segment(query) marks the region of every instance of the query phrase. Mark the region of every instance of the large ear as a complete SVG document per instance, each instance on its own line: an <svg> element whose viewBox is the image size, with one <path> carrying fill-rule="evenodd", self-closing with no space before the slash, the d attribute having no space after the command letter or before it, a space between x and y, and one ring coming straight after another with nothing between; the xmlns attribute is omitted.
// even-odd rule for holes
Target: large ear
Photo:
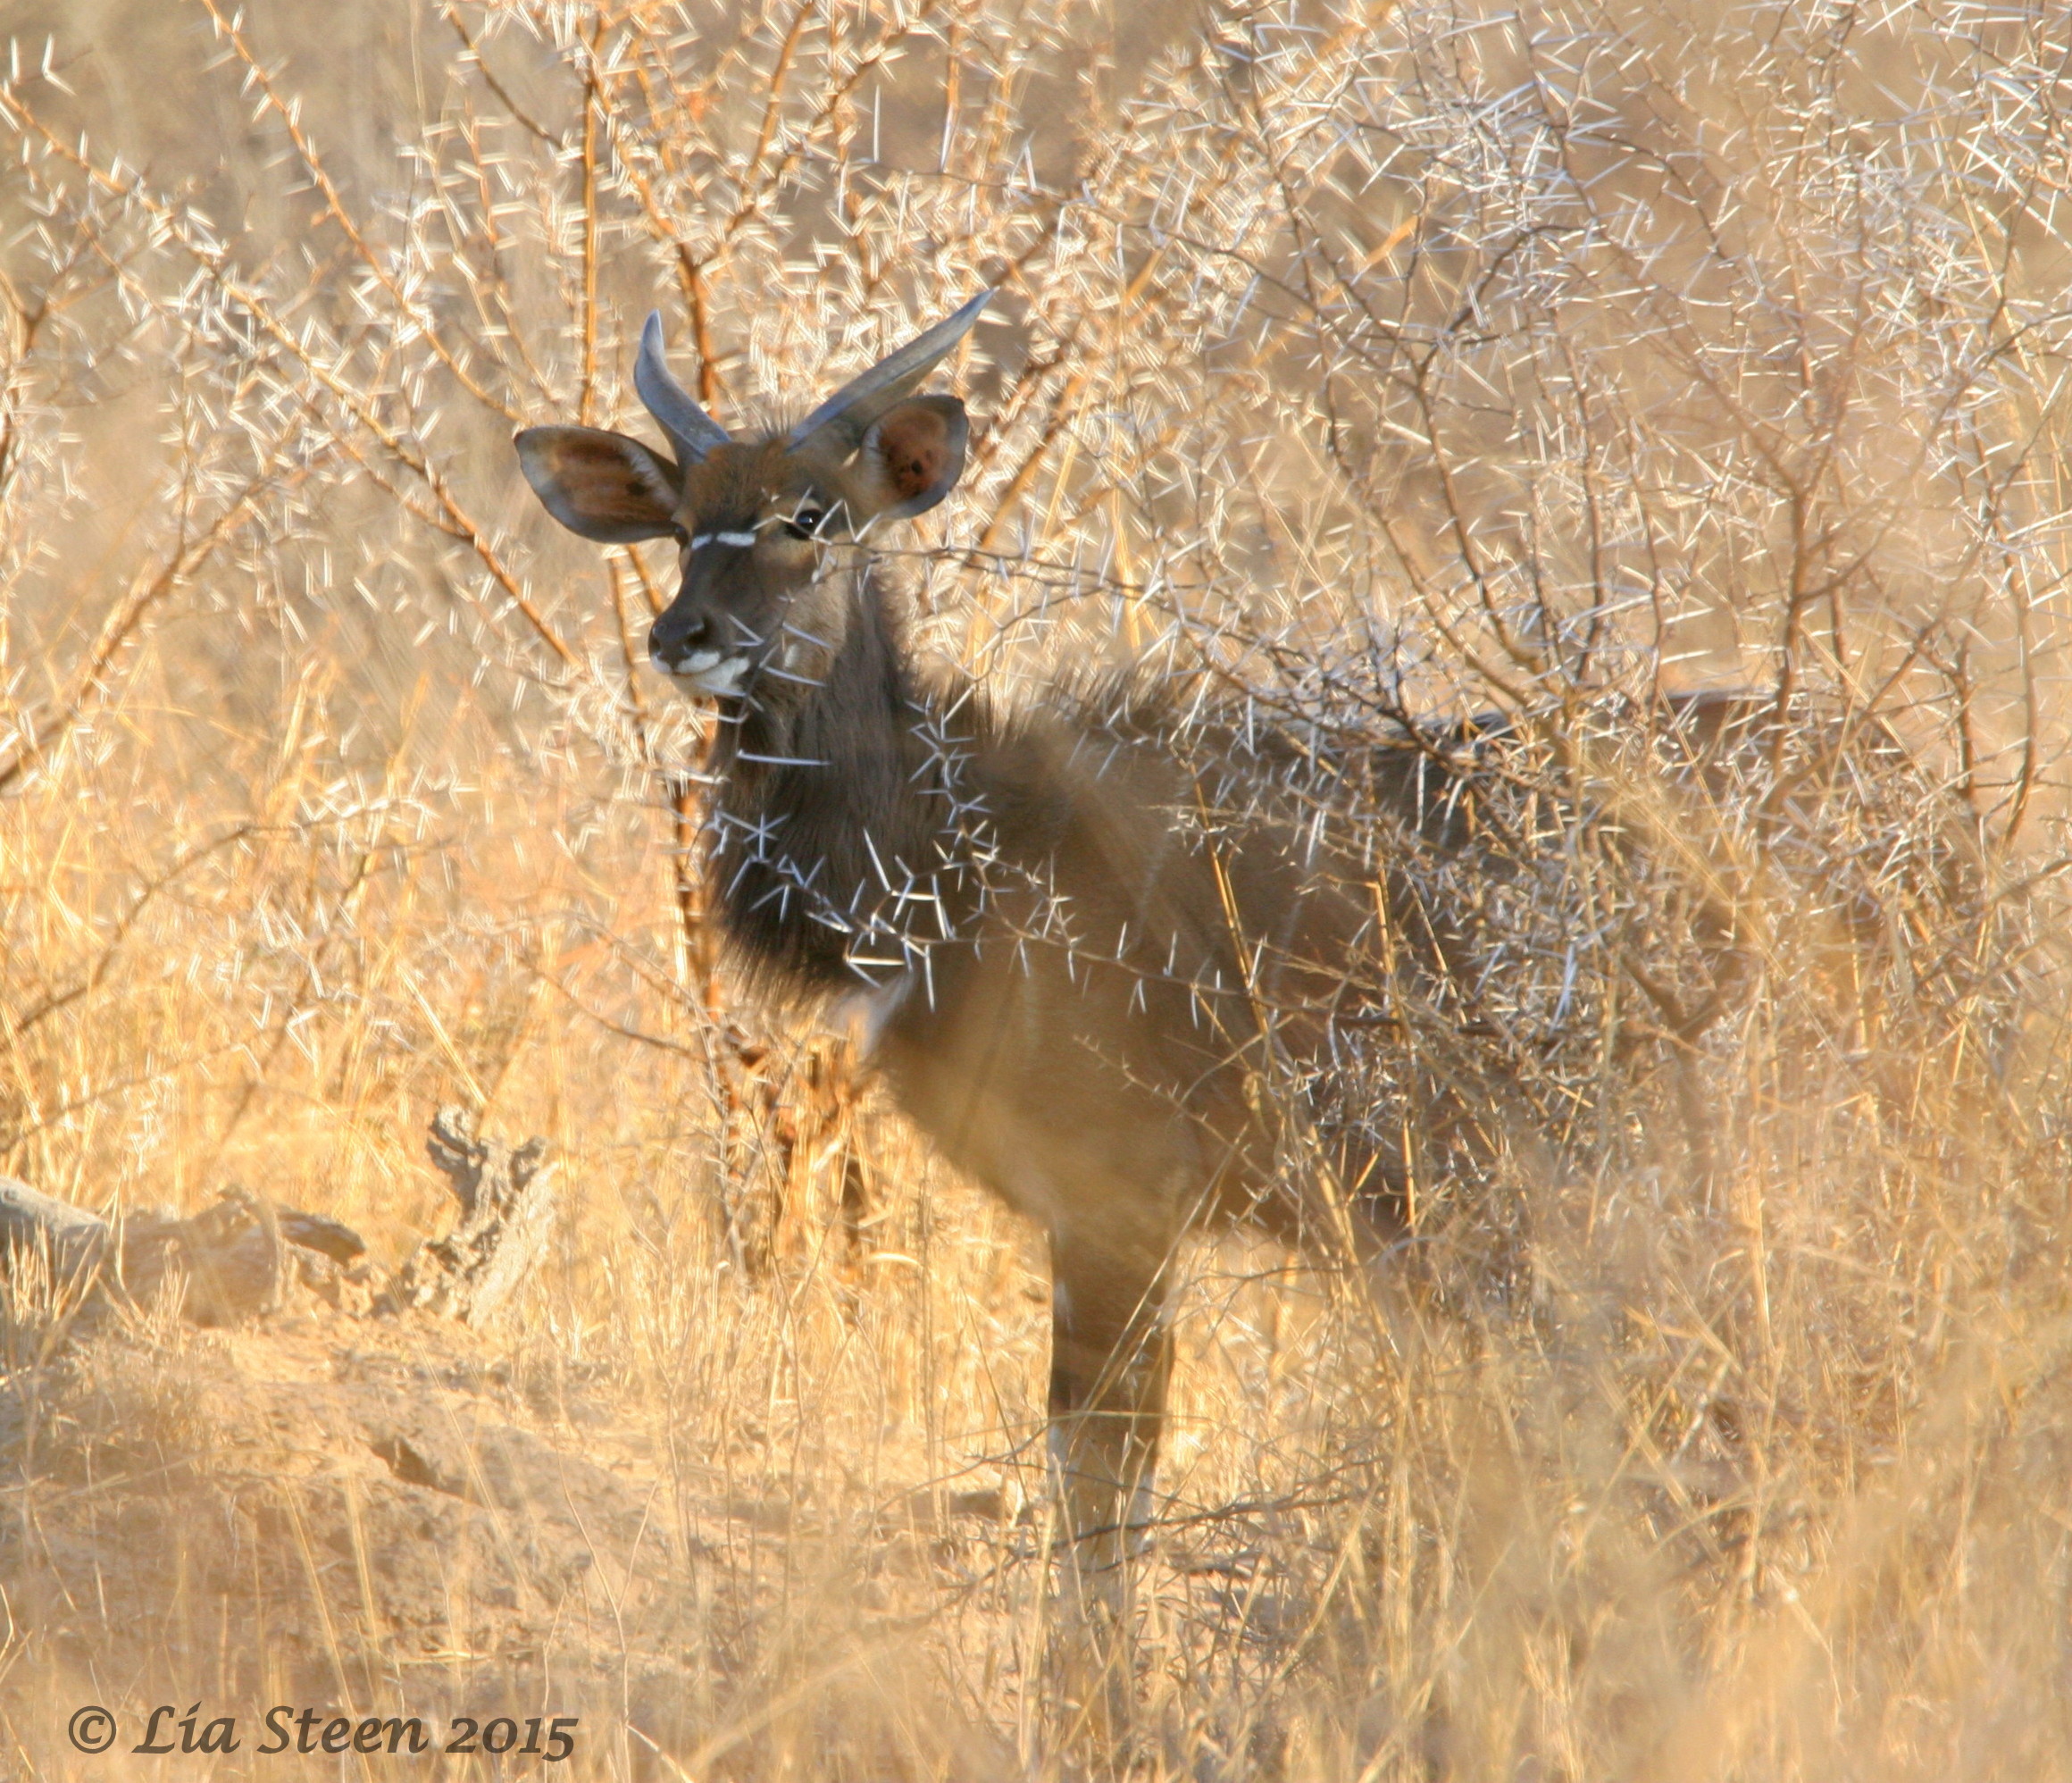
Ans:
<svg viewBox="0 0 2072 1783"><path fill-rule="evenodd" d="M963 402L952 397L932 395L907 398L891 406L868 428L860 448L859 464L875 518L897 519L921 514L939 503L960 478L965 464L968 424Z"/></svg>
<svg viewBox="0 0 2072 1783"><path fill-rule="evenodd" d="M666 534L675 530L674 512L681 497L676 466L637 441L618 433L581 426L543 426L517 433L514 441L525 478L555 519L581 536L602 543L624 543Z"/></svg>

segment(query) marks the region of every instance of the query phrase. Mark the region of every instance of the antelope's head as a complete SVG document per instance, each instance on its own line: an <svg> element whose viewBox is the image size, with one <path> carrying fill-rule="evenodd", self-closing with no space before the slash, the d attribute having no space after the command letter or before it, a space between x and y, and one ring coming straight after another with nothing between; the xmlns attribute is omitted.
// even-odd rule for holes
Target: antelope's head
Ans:
<svg viewBox="0 0 2072 1783"><path fill-rule="evenodd" d="M652 662L689 690L723 698L740 695L762 669L809 681L840 644L846 622L846 580L820 574L830 547L859 540L876 524L920 514L941 501L963 472L967 427L964 405L954 398L912 392L968 331L991 294L985 292L843 388L789 431L753 440L732 440L675 380L664 363L660 316L649 315L636 363L635 389L672 446L670 457L623 434L581 426L545 426L520 431L514 441L527 481L556 519L584 538L612 544L673 535L680 547L681 590L649 633Z"/></svg>

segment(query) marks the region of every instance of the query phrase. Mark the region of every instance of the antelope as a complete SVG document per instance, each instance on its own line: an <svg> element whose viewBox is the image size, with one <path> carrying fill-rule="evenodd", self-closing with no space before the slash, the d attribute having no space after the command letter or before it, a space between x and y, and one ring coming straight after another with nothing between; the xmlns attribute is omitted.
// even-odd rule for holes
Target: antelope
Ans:
<svg viewBox="0 0 2072 1783"><path fill-rule="evenodd" d="M1391 923L1443 951L1445 925L1374 889L1375 869L1342 873L1301 816L1274 804L1273 751L1208 722L1175 744L1171 697L1073 694L1030 709L998 710L971 682L917 664L873 544L886 528L941 503L965 470L968 419L958 398L917 389L973 325L990 293L976 297L781 431L735 440L703 411L665 366L659 315L648 317L637 356L635 387L669 449L587 426L531 427L514 440L524 476L557 522L599 543L674 538L681 584L648 638L652 665L685 691L718 702L706 870L733 959L766 994L795 1003L848 1003L899 1103L949 1159L1033 1222L1047 1238L1053 1287L1049 1417L1065 1530L1095 1569L1119 1567L1153 1475L1171 1361L1166 1317L1176 1247L1185 1234L1240 1219L1314 1247L1327 1221L1370 1252L1400 1229L1408 1151L1303 1098L1344 1003L1345 965ZM1442 843L1458 816L1437 753L1412 748L1388 766L1382 792ZM1291 1151L1304 1151L1321 1168L1291 1168Z"/></svg>

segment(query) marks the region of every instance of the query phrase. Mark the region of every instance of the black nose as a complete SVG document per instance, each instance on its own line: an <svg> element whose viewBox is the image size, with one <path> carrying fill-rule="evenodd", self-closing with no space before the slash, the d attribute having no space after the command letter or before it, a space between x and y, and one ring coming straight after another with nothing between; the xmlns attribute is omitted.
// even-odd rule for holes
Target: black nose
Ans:
<svg viewBox="0 0 2072 1783"><path fill-rule="evenodd" d="M705 615L673 605L656 621L651 630L649 643L651 656L660 658L673 658L703 638L708 628Z"/></svg>

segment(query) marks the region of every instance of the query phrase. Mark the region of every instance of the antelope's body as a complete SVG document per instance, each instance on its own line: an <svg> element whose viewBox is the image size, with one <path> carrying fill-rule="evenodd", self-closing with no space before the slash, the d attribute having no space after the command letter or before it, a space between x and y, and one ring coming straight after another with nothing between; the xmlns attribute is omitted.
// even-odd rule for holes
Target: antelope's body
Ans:
<svg viewBox="0 0 2072 1783"><path fill-rule="evenodd" d="M1187 1228L1245 1218L1296 1240L1312 1225L1288 1166L1287 1062L1321 1042L1313 1018L1371 934L1374 908L1347 899L1338 861L1306 858L1296 826L1253 808L1243 830L1228 825L1216 768L1178 751L1156 707L1069 699L1045 711L997 716L970 686L915 676L889 598L866 568L840 590L846 611L815 615L815 636L840 635L808 683L783 682L740 703L720 735L712 871L737 958L773 990L848 1000L903 1107L953 1161L1037 1224L1049 1237L1054 1279L1052 1414L1120 1415L1099 1479L1135 1478L1154 1445L1166 1361L1156 1328L1167 1262ZM1354 1192L1370 1233L1387 1226L1401 1169L1347 1134L1322 1134L1336 1176Z"/></svg>
<svg viewBox="0 0 2072 1783"><path fill-rule="evenodd" d="M1195 725L1184 747L1157 699L1060 698L1039 711L996 714L976 689L917 669L863 540L881 525L934 505L962 473L965 422L960 403L909 392L975 319L975 302L840 393L786 436L731 441L668 377L651 320L637 381L675 448L673 461L626 437L576 428L531 429L517 439L526 474L555 516L590 539L677 538L683 581L650 638L656 667L721 704L710 862L717 908L736 957L767 990L790 1000L852 1000L899 1101L948 1156L1044 1230L1055 1281L1050 1408L1072 1534L1114 1558L1128 1502L1155 1458L1169 1360L1160 1317L1174 1246L1191 1226L1244 1217L1299 1240L1309 1225L1289 1148L1305 1145L1363 1207L1370 1235L1388 1228L1402 1163L1356 1131L1316 1131L1303 1118L1299 1084L1321 1048L1344 967L1387 918L1387 874L1345 873L1299 816L1275 807L1270 764ZM1443 828L1446 801L1427 796L1428 757L1408 749L1391 782L1414 820Z"/></svg>

